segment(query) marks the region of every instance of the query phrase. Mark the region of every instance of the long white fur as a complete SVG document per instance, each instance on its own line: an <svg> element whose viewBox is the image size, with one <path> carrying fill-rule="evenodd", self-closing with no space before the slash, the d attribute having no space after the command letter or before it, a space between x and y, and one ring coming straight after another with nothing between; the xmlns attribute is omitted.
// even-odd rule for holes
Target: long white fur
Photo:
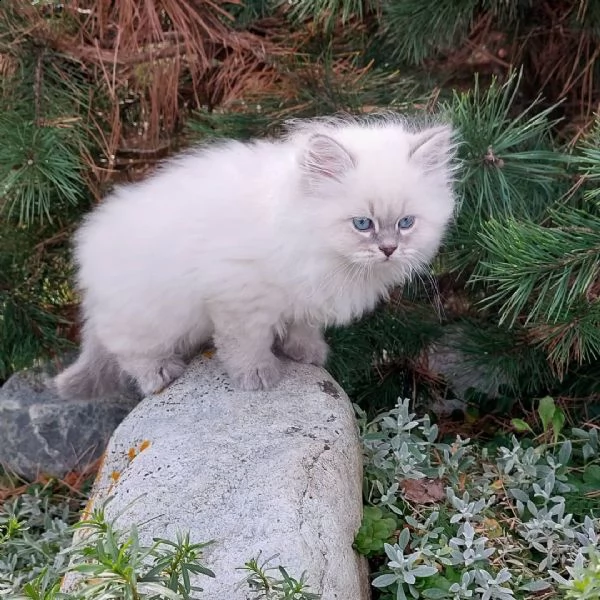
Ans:
<svg viewBox="0 0 600 600"><path fill-rule="evenodd" d="M123 373L134 378L144 394L156 393L183 372L186 360L212 336L220 357L235 384L242 389L269 389L279 380L278 360L272 350L274 344L294 359L323 365L328 351L320 330L330 324L345 324L369 311L393 288L424 267L436 253L455 208L452 180L453 132L447 125L411 132L403 120L387 116L379 119L319 119L293 124L285 138L247 143L232 141L203 147L176 158L144 182L119 188L88 216L76 236L75 251L84 322L81 358L55 379L61 396L98 395L121 383ZM370 217L378 223L378 232L367 236L353 227L353 217ZM415 225L408 231L398 231L394 225L404 216L415 216ZM388 260L379 248L381 244L399 246Z"/></svg>

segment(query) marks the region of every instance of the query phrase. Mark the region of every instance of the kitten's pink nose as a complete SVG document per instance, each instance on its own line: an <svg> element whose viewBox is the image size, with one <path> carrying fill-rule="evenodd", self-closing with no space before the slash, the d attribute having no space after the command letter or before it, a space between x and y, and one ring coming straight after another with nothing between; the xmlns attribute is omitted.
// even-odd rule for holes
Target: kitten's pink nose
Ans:
<svg viewBox="0 0 600 600"><path fill-rule="evenodd" d="M387 257L390 257L396 250L398 246L396 245L382 245L384 246L379 246L379 248L383 254Z"/></svg>

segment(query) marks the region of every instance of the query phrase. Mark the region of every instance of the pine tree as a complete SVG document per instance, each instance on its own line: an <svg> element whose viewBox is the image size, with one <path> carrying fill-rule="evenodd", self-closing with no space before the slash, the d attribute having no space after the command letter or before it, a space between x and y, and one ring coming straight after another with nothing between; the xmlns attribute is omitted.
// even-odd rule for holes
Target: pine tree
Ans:
<svg viewBox="0 0 600 600"><path fill-rule="evenodd" d="M0 5L0 140L0 203L5 226L0 243L0 379L44 353L60 351L76 299L66 283L69 269L65 241L79 217L116 179L139 177L167 152L193 141L225 136L245 138L275 133L286 118L341 112L361 113L390 108L417 116L438 114L455 124L460 141L457 192L461 202L458 218L428 277L410 283L374 314L353 326L328 332L334 350L329 368L355 400L372 409L404 396L451 396L455 392L430 366L432 348L449 348L461 357L462 369L482 372L481 389L469 392L469 400L502 409L548 394L590 402L600 394L600 120L593 113L599 99L597 46L600 36L600 11L594 2L533 3L526 0L304 0L295 3L251 0L242 5L196 4L187 0L162 0L157 27L144 30L119 59L110 20L127 29L134 0L119 5L103 0L40 4L21 0ZM164 66L153 70L155 52L177 64L177 77L164 88ZM101 31L93 17L101 7L109 17ZM211 30L199 28L198 10ZM143 141L137 153L131 135ZM497 389L500 397L489 398L488 389ZM100 35L97 53L91 40Z"/></svg>

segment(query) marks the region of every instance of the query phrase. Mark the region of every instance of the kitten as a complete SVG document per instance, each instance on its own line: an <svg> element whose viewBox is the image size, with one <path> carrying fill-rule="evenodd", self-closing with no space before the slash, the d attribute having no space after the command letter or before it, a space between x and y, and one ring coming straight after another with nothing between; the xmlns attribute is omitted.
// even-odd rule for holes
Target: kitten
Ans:
<svg viewBox="0 0 600 600"><path fill-rule="evenodd" d="M211 338L235 386L243 390L270 389L280 380L280 367L274 348L296 361L324 365L329 350L321 332L326 325L346 324L370 310L396 286L424 268L437 251L456 204L452 188L453 131L445 125L412 132L401 118L388 116L368 119L331 118L292 123L287 135L278 140L245 142L229 141L200 148L175 159L146 181L118 189L87 218L76 236L76 258L84 321L81 357L54 380L62 397L100 395L131 376L145 395L158 392L183 373L187 359Z"/></svg>

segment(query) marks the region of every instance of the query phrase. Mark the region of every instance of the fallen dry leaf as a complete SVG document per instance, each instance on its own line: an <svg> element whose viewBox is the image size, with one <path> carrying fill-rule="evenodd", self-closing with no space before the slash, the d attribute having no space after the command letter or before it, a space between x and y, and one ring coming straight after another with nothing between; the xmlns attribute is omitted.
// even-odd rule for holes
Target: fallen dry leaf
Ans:
<svg viewBox="0 0 600 600"><path fill-rule="evenodd" d="M406 500L419 504L437 503L445 499L445 494L442 479L405 479L400 484Z"/></svg>

